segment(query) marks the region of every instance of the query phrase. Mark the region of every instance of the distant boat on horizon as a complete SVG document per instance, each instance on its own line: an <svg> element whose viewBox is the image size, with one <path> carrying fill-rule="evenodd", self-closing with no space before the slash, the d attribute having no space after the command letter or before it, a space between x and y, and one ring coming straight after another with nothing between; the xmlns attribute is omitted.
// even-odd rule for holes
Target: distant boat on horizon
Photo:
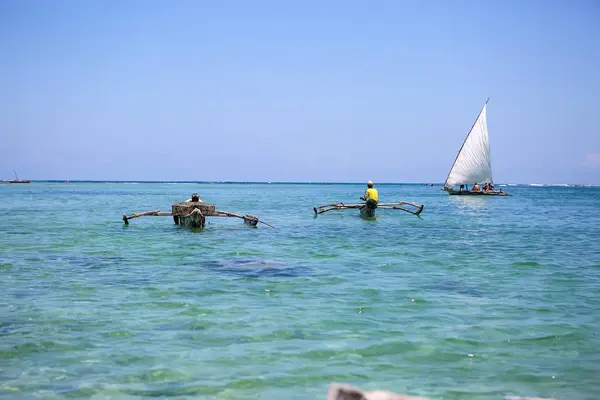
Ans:
<svg viewBox="0 0 600 400"><path fill-rule="evenodd" d="M16 179L12 180L8 180L8 183L30 183L30 180L21 180L19 179L17 174L15 170L13 170L13 171L15 175Z"/></svg>

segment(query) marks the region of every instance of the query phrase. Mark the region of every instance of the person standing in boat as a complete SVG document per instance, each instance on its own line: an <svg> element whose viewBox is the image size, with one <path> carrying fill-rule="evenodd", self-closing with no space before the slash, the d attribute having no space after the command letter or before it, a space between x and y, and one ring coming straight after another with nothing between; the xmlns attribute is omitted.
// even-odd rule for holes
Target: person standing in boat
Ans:
<svg viewBox="0 0 600 400"><path fill-rule="evenodd" d="M377 206L378 202L378 191L373 186L373 182L368 180L367 184L367 188L364 194L360 199L366 202L369 207L374 208Z"/></svg>

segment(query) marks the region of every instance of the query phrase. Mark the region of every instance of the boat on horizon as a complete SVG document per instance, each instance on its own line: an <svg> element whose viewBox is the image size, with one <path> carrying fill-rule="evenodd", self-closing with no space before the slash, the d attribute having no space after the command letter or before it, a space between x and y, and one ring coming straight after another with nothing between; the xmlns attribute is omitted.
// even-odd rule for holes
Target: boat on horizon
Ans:
<svg viewBox="0 0 600 400"><path fill-rule="evenodd" d="M472 126L459 151L445 181L443 190L447 191L449 195L468 195L491 196L511 196L507 193L502 191L502 189L496 190L469 190L468 184L493 184L491 161L491 155L487 123L487 108L488 98ZM459 186L458 191L453 187Z"/></svg>
<svg viewBox="0 0 600 400"><path fill-rule="evenodd" d="M13 171L15 175L16 179L13 180L9 180L6 182L11 183L30 183L30 180L21 180L19 179L17 174L15 170L13 170Z"/></svg>

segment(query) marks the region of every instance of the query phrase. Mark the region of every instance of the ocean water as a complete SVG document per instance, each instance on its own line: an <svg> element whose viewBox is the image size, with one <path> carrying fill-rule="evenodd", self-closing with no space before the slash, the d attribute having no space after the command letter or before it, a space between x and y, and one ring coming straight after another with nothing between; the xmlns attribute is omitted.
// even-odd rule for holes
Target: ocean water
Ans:
<svg viewBox="0 0 600 400"><path fill-rule="evenodd" d="M0 398L21 399L89 398L324 399L331 381L344 382L368 389L383 389L440 399L500 399L507 395L540 396L573 399L600 399L600 188L572 187L503 187L515 196L503 198L467 198L447 195L439 186L405 185L379 185L380 201L406 200L426 204L421 219L401 211L379 210L377 221L362 220L356 210L334 211L313 217L312 206L338 201L355 202L365 189L363 185L254 184L70 183L33 182L27 185L0 185ZM169 211L171 203L186 200L193 191L222 210L256 215L277 227L249 227L233 218L211 218L203 232L174 226L171 217L142 217L123 225L121 214L158 209Z"/></svg>

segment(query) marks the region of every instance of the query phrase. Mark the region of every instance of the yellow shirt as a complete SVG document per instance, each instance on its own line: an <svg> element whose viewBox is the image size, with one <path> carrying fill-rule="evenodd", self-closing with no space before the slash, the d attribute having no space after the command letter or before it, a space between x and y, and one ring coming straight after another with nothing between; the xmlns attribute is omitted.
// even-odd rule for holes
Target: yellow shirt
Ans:
<svg viewBox="0 0 600 400"><path fill-rule="evenodd" d="M374 188L368 188L365 192L365 197L372 199L378 202L378 191Z"/></svg>

